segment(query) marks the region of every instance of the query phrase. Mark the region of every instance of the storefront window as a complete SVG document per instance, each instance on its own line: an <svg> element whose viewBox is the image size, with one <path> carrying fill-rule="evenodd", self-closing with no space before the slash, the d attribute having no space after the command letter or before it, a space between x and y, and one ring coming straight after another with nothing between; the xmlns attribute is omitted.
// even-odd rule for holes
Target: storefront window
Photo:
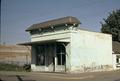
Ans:
<svg viewBox="0 0 120 81"><path fill-rule="evenodd" d="M120 64L120 55L117 55L116 60L117 63Z"/></svg>
<svg viewBox="0 0 120 81"><path fill-rule="evenodd" d="M37 65L45 65L45 48L42 44L41 46L37 46Z"/></svg>

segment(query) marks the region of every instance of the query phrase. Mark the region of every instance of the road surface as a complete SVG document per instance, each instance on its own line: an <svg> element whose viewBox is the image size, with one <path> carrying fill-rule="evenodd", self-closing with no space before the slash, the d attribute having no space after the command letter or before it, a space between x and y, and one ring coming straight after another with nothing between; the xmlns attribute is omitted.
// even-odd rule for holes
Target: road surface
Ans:
<svg viewBox="0 0 120 81"><path fill-rule="evenodd" d="M97 72L85 73L73 74L57 73L52 73L36 72L16 72L4 71L0 71L0 81L120 81L120 71L116 71L102 72Z"/></svg>

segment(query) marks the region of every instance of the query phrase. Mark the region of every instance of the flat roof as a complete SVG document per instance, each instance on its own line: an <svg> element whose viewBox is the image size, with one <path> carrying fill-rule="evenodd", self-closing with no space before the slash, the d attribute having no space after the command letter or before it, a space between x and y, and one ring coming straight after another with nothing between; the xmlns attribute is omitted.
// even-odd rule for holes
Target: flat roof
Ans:
<svg viewBox="0 0 120 81"><path fill-rule="evenodd" d="M112 42L113 52L115 52L113 53L120 54L120 42L114 41Z"/></svg>

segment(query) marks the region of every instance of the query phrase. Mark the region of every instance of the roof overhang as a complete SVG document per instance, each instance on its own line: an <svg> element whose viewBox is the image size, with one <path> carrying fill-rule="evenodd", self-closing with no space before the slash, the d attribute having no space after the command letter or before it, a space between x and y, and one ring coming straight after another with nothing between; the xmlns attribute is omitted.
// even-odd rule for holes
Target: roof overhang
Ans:
<svg viewBox="0 0 120 81"><path fill-rule="evenodd" d="M70 16L67 17L60 18L52 20L51 20L44 22L36 24L34 24L28 28L27 27L26 31L30 31L38 29L43 29L56 26L68 24L66 25L74 25L72 24L76 25L74 24L80 24L80 22L77 18Z"/></svg>
<svg viewBox="0 0 120 81"><path fill-rule="evenodd" d="M54 40L50 41L41 41L29 42L21 43L17 45L31 45L29 46L33 45L36 45L48 43L55 43L57 41Z"/></svg>
<svg viewBox="0 0 120 81"><path fill-rule="evenodd" d="M28 46L37 45L45 44L52 43L59 43L57 42L62 43L66 43L64 42L68 43L65 41L66 42L62 41L50 40L48 41L40 41L30 42L20 43L17 45L30 45Z"/></svg>

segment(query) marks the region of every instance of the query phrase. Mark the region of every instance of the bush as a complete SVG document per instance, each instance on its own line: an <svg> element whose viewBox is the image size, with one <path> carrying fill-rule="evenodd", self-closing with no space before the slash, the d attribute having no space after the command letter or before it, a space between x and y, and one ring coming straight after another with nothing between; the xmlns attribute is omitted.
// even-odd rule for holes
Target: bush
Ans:
<svg viewBox="0 0 120 81"><path fill-rule="evenodd" d="M29 64L25 64L23 67L25 71L30 72L31 70L31 65Z"/></svg>
<svg viewBox="0 0 120 81"><path fill-rule="evenodd" d="M23 67L21 66L19 66L14 64L10 64L0 63L0 71L23 71Z"/></svg>

